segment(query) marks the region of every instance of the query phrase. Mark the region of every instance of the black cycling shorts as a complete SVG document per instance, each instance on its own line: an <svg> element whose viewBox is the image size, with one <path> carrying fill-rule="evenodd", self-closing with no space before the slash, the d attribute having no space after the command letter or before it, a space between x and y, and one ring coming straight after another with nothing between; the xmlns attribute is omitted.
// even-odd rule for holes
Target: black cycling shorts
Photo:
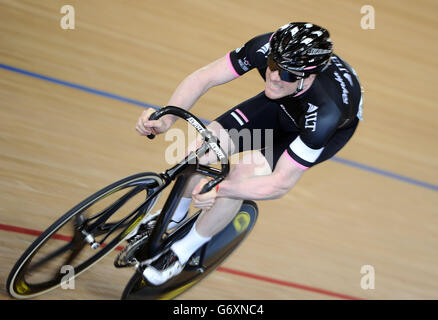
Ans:
<svg viewBox="0 0 438 320"><path fill-rule="evenodd" d="M300 134L300 130L292 121L275 101L268 99L263 92L256 96L245 101L215 119L228 133L237 149L235 153L250 150L260 150L267 160L273 170L281 155L288 149L290 145ZM321 154L311 166L315 165L333 157L349 140L353 135L359 123L359 119L357 117L350 126L346 128L338 129L329 140ZM250 139L248 139L248 133L250 133Z"/></svg>

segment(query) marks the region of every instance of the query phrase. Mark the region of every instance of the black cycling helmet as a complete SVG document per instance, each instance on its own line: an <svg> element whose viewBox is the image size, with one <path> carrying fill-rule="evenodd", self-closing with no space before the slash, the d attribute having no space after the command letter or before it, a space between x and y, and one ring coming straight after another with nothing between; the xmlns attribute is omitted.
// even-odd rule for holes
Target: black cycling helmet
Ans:
<svg viewBox="0 0 438 320"><path fill-rule="evenodd" d="M330 60L333 50L333 43L331 42L329 33L325 28L309 23L298 22L296 23L290 23L282 27L274 33L270 41L270 50L269 54L276 64L285 70L290 71L301 72L306 76L317 73L324 69Z"/></svg>

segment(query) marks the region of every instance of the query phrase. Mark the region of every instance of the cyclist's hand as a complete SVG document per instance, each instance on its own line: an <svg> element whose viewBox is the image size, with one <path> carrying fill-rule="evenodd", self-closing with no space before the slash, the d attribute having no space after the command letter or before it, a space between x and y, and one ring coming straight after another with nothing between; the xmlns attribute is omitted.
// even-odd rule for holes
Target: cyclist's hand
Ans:
<svg viewBox="0 0 438 320"><path fill-rule="evenodd" d="M202 187L210 180L203 178L199 182L194 189L192 193L192 199L194 207L197 208L205 210L210 210L213 205L214 205L216 197L217 196L216 189L214 188L208 192L203 194L199 194L199 193L202 189Z"/></svg>
<svg viewBox="0 0 438 320"><path fill-rule="evenodd" d="M141 135L147 136L151 134L155 135L166 132L171 125L162 118L155 120L149 120L150 116L157 110L150 108L144 111L143 111L137 122L136 129Z"/></svg>

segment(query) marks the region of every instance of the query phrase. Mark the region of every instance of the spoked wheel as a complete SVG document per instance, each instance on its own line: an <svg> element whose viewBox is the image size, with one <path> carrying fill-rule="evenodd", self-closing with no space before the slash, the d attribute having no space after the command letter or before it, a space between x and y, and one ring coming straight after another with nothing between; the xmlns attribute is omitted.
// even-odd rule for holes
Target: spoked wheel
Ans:
<svg viewBox="0 0 438 320"><path fill-rule="evenodd" d="M23 254L12 269L7 281L7 290L12 297L21 299L35 297L56 288L66 281L70 281L96 263L118 246L141 219L149 213L158 198L155 194L156 189L163 184L162 178L154 173L141 173L128 177L116 182L97 192L80 203L69 211L39 236Z"/></svg>

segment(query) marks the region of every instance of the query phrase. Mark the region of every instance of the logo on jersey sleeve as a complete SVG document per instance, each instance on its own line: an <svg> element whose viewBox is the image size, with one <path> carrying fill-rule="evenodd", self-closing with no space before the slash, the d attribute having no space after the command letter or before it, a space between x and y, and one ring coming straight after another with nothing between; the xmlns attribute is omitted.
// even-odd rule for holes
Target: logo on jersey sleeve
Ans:
<svg viewBox="0 0 438 320"><path fill-rule="evenodd" d="M310 103L308 103L309 107L304 117L305 119L305 129L311 129L312 133L313 132L316 130L317 116L317 111L319 107L314 105Z"/></svg>
<svg viewBox="0 0 438 320"><path fill-rule="evenodd" d="M341 62L341 59L335 56L334 56L330 59L339 70L341 72L342 72L343 77L348 80L349 83L353 88L354 84L354 83L349 69L344 66ZM338 79L336 80L339 82L340 82ZM336 74L335 75L336 77Z"/></svg>
<svg viewBox="0 0 438 320"><path fill-rule="evenodd" d="M353 88L354 84L351 76L349 73L345 73L343 74L344 78L346 78L349 82L350 84Z"/></svg>
<svg viewBox="0 0 438 320"><path fill-rule="evenodd" d="M268 52L270 48L270 43L268 42L259 49L257 51L258 54L260 52L261 53L266 57Z"/></svg>
<svg viewBox="0 0 438 320"><path fill-rule="evenodd" d="M250 69L251 65L247 58L247 57L242 58L244 59L238 59L238 63L242 70L246 72Z"/></svg>
<svg viewBox="0 0 438 320"><path fill-rule="evenodd" d="M339 72L334 72L335 79L340 85L342 92L342 99L344 104L348 104L349 102L349 92L345 83L342 78L338 73Z"/></svg>

